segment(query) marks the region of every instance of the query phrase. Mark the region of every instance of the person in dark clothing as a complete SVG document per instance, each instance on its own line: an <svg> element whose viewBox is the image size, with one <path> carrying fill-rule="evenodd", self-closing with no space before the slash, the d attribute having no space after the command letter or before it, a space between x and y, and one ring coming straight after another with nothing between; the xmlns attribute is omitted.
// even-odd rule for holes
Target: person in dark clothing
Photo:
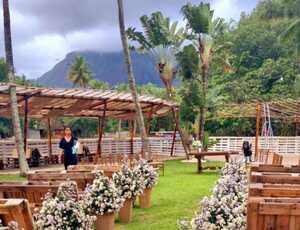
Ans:
<svg viewBox="0 0 300 230"><path fill-rule="evenodd" d="M251 156L252 158L252 146L248 141L244 141L243 143L243 147L242 147L245 159L245 161L247 164L249 160L250 163L252 161Z"/></svg>
<svg viewBox="0 0 300 230"><path fill-rule="evenodd" d="M64 165L66 170L69 165L76 165L77 163L77 159L76 144L78 140L77 138L72 135L72 131L71 128L67 127L64 130L64 137L60 140L59 144L59 148L63 150L62 154L64 155Z"/></svg>

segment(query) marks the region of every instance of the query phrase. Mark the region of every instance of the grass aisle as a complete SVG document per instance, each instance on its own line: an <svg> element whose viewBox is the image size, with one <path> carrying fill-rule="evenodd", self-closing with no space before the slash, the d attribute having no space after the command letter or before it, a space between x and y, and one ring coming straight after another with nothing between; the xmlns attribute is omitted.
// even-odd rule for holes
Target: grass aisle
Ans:
<svg viewBox="0 0 300 230"><path fill-rule="evenodd" d="M116 230L173 230L178 229L176 224L178 219L185 217L191 218L193 216L194 212L198 210L198 205L203 196L209 195L212 188L219 175L218 172L205 172L200 175L196 173L196 164L188 163L182 163L179 161L167 161L165 167L165 176L160 176L158 185L154 189L152 200L152 208L147 210L143 210L138 207L134 207L134 213L133 222L127 225L119 224L117 220ZM27 179L14 175L0 175L0 181L22 181ZM209 164L218 165L223 163L210 162L208 163L204 163L204 166Z"/></svg>
<svg viewBox="0 0 300 230"><path fill-rule="evenodd" d="M147 210L143 210L138 207L134 207L134 215L132 224L125 225L117 224L117 230L169 230L178 229L176 224L178 219L185 217L192 217L194 213L198 208L198 204L202 197L209 194L214 184L218 177L218 172L205 172L200 175L195 173L196 171L196 164L186 163L182 163L179 161L167 161L165 168L165 176L160 176L158 185L154 189L152 200L152 208Z"/></svg>

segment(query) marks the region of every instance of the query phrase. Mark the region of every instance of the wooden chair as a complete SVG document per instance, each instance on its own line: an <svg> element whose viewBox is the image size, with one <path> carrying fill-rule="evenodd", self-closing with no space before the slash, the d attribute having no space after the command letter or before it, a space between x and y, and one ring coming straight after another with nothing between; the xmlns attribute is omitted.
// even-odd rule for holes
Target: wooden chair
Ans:
<svg viewBox="0 0 300 230"><path fill-rule="evenodd" d="M3 224L7 226L10 222L14 221L18 224L18 228L21 229L28 230L32 230L34 229L34 225L32 215L30 211L29 206L27 201L23 199L0 199L0 214Z"/></svg>

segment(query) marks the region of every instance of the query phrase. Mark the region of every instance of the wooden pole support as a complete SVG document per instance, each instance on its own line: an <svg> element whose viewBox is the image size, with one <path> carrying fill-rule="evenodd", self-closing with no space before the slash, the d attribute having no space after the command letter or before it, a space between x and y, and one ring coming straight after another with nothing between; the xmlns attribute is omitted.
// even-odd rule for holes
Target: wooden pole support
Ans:
<svg viewBox="0 0 300 230"><path fill-rule="evenodd" d="M177 123L175 123L173 135L172 142L171 151L170 156L173 156L174 154L175 143L176 139L176 135L178 127L177 128Z"/></svg>
<svg viewBox="0 0 300 230"><path fill-rule="evenodd" d="M98 163L97 162L102 153L102 149L101 144L104 130L105 126L106 113L107 107L107 103L105 100L104 105L104 107L102 117L99 117L98 122L98 141L96 157L95 158L94 163Z"/></svg>
<svg viewBox="0 0 300 230"><path fill-rule="evenodd" d="M134 136L135 124L134 120L131 120L130 123L130 153L133 154L134 154Z"/></svg>
<svg viewBox="0 0 300 230"><path fill-rule="evenodd" d="M48 152L49 160L52 161L52 137L51 122L51 118L49 117L47 117L47 121L48 137Z"/></svg>
<svg viewBox="0 0 300 230"><path fill-rule="evenodd" d="M256 106L256 129L255 146L255 160L258 160L259 148L259 138L260 134L261 120L261 105L259 102Z"/></svg>
<svg viewBox="0 0 300 230"><path fill-rule="evenodd" d="M24 111L24 151L26 155L27 150L27 146L28 130L28 111L29 113L28 109L29 111L28 104L28 99L29 98L25 97L24 102L25 102Z"/></svg>

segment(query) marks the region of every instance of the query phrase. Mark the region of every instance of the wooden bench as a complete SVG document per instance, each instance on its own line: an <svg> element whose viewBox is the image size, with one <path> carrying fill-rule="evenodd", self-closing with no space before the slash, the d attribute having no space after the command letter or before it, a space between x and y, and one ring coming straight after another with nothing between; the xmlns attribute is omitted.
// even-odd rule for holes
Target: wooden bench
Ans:
<svg viewBox="0 0 300 230"><path fill-rule="evenodd" d="M253 183L262 183L281 184L300 184L300 175L298 174L288 173L284 173L260 172L252 172L250 176L250 182Z"/></svg>
<svg viewBox="0 0 300 230"><path fill-rule="evenodd" d="M268 184L256 183L254 184L250 184L249 187L249 196L252 197L293 197L295 198L300 197L300 185L298 184L294 185L272 184Z"/></svg>
<svg viewBox="0 0 300 230"><path fill-rule="evenodd" d="M253 197L249 197L247 208L247 230L260 230L275 229L300 230L300 199L292 198L275 198Z"/></svg>
<svg viewBox="0 0 300 230"><path fill-rule="evenodd" d="M54 171L50 172L38 171L34 171L36 172L31 172L27 174L27 178L29 182L35 181L46 182L54 182L58 183L59 182L63 182L68 180L76 182L79 190L82 191L86 188L87 184L92 184L95 177L95 173L93 172L66 172L64 171L60 172Z"/></svg>
<svg viewBox="0 0 300 230"><path fill-rule="evenodd" d="M27 201L23 199L0 199L0 213L1 219L3 224L7 226L10 222L15 221L18 225L19 229L29 230L33 230L34 228L33 219L30 211L29 206Z"/></svg>
<svg viewBox="0 0 300 230"><path fill-rule="evenodd" d="M254 163L252 164L251 165L251 169L250 167L251 172L274 172L291 173L300 173L300 165L294 166L275 165L269 164L260 164Z"/></svg>
<svg viewBox="0 0 300 230"><path fill-rule="evenodd" d="M91 164L86 164L88 165L76 165L68 167L68 168L67 172L69 173L80 172L91 173L95 174L97 170L103 171L105 176L107 176L111 178L113 174L114 173L120 170L121 166L122 165L98 165L100 164L95 165Z"/></svg>
<svg viewBox="0 0 300 230"><path fill-rule="evenodd" d="M31 207L33 208L41 206L43 200L46 194L50 192L51 193L55 195L57 192L59 185L58 183L55 184L50 182L44 183L40 182L36 183L32 182L4 182L0 183L0 198L10 199L11 198L27 199Z"/></svg>

